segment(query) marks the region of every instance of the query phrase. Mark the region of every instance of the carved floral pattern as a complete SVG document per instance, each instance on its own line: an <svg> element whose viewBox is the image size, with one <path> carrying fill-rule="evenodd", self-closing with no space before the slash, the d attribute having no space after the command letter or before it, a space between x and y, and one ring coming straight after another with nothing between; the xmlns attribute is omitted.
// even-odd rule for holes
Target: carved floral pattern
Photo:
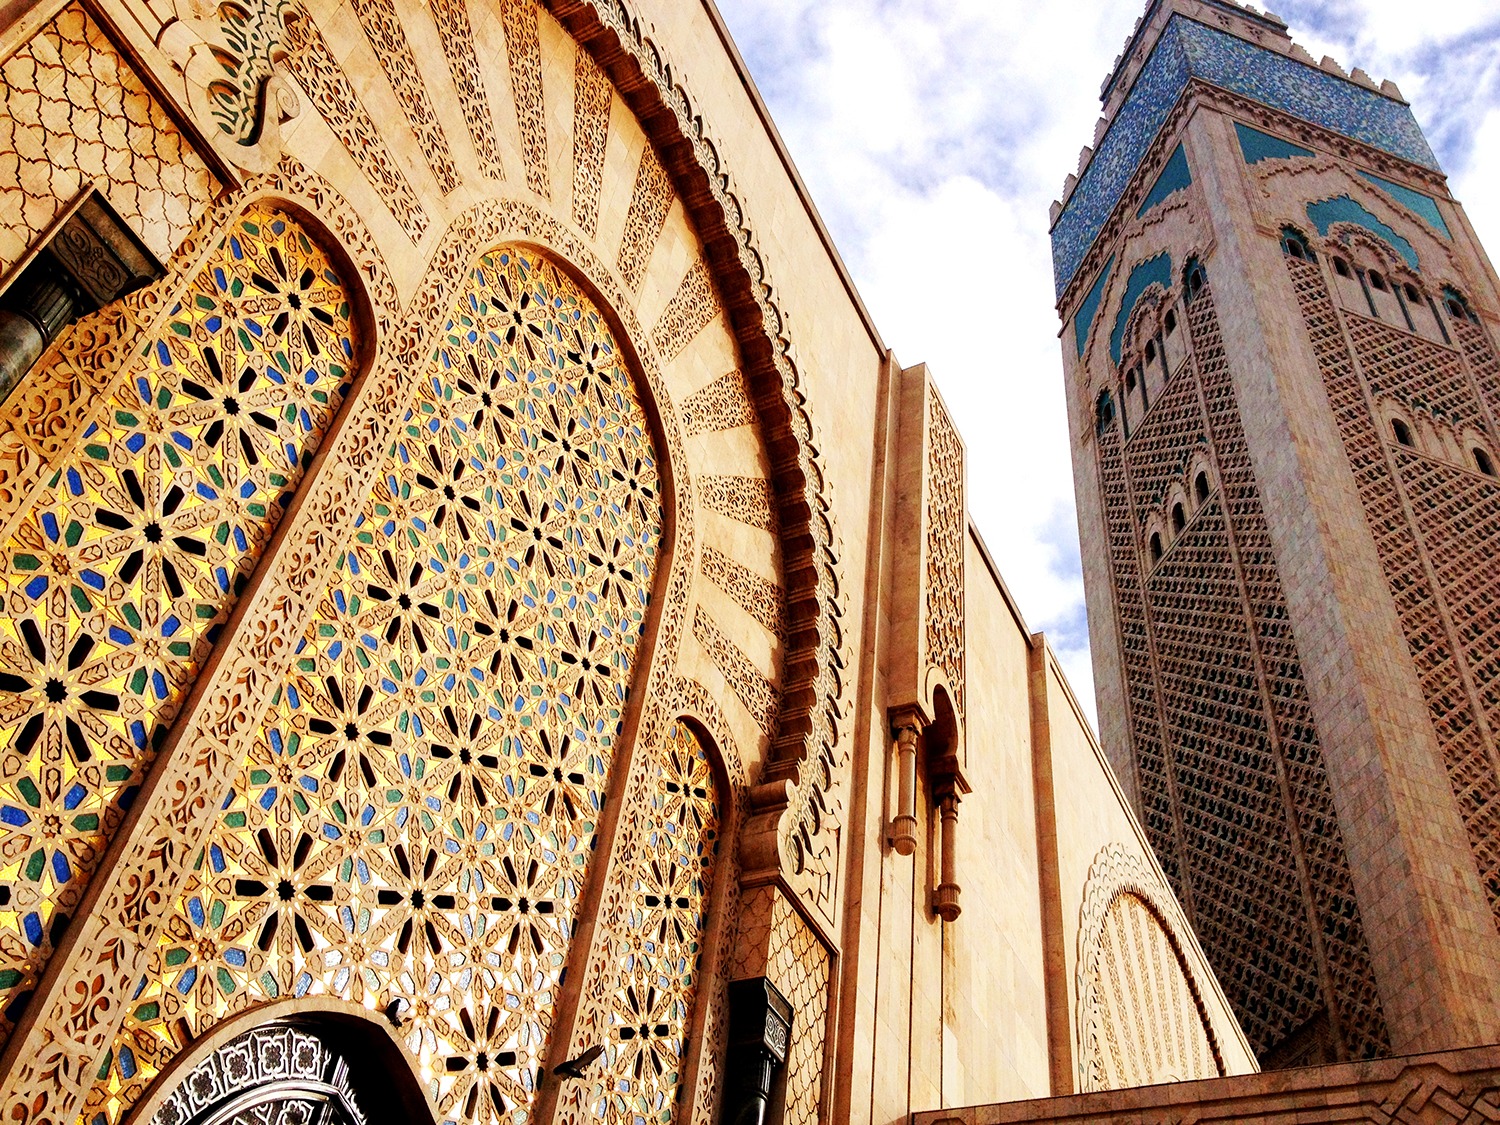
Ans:
<svg viewBox="0 0 1500 1125"><path fill-rule="evenodd" d="M445 134L439 121L410 44L392 0L353 0L352 4L373 50L387 75L440 190L446 195L457 187L460 178Z"/></svg>
<svg viewBox="0 0 1500 1125"><path fill-rule="evenodd" d="M961 722L964 716L965 673L964 622L966 510L964 492L963 446L934 388L929 387L928 497L925 590L926 641L928 660L942 670L954 694L953 702Z"/></svg>

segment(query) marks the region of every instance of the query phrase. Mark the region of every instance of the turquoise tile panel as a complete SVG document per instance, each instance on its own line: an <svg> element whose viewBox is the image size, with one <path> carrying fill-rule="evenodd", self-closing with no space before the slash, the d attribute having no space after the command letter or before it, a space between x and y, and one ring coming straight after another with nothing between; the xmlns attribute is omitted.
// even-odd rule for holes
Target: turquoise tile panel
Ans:
<svg viewBox="0 0 1500 1125"><path fill-rule="evenodd" d="M1441 213L1436 200L1425 194L1367 172L1360 172L1362 176L1426 222L1445 238L1451 239L1451 233Z"/></svg>
<svg viewBox="0 0 1500 1125"><path fill-rule="evenodd" d="M1137 212L1137 217L1143 216L1173 194L1190 186L1193 181L1183 146L1179 144Z"/></svg>
<svg viewBox="0 0 1500 1125"><path fill-rule="evenodd" d="M1123 194L1147 150L1186 87L1189 76L1187 58L1180 44L1180 26L1185 22L1175 17L1167 26L1066 205L1052 231L1055 285L1059 297L1072 279Z"/></svg>
<svg viewBox="0 0 1500 1125"><path fill-rule="evenodd" d="M1079 356L1082 357L1114 262L1112 257L1105 265L1094 285L1084 299L1075 318L1075 334Z"/></svg>
<svg viewBox="0 0 1500 1125"><path fill-rule="evenodd" d="M1312 157L1315 152L1275 136L1236 122L1235 126L1242 154L1246 164L1253 165L1268 159L1287 159L1299 157Z"/></svg>
<svg viewBox="0 0 1500 1125"><path fill-rule="evenodd" d="M1311 203L1307 207L1308 217L1316 226L1320 234L1325 235L1335 222L1346 222L1361 226L1385 241L1398 251L1414 270L1420 269L1418 256L1410 242L1348 195Z"/></svg>

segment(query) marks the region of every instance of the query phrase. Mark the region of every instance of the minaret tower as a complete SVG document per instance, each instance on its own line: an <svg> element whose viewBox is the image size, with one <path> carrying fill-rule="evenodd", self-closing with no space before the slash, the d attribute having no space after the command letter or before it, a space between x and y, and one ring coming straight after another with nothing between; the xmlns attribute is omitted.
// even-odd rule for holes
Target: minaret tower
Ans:
<svg viewBox="0 0 1500 1125"><path fill-rule="evenodd" d="M1153 0L1101 92L1105 114L1053 214L1052 237L1102 738L1240 1018L1267 1067L1500 1042L1500 352L1500 285L1398 88L1307 55L1277 17L1225 0Z"/></svg>

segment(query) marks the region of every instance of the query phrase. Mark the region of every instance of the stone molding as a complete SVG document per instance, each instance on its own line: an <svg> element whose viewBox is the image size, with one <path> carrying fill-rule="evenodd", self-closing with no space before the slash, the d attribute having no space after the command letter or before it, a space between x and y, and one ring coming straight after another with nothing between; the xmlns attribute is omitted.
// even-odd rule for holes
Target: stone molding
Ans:
<svg viewBox="0 0 1500 1125"><path fill-rule="evenodd" d="M1250 1122L1256 1125L1304 1125L1323 1122L1366 1122L1372 1125L1455 1125L1500 1119L1500 1046L1485 1046L1465 1050L1159 1085L1133 1089L912 1114L911 1125L1005 1125L1017 1121L1035 1125L1090 1125L1125 1120L1142 1125L1196 1125L1221 1122Z"/></svg>

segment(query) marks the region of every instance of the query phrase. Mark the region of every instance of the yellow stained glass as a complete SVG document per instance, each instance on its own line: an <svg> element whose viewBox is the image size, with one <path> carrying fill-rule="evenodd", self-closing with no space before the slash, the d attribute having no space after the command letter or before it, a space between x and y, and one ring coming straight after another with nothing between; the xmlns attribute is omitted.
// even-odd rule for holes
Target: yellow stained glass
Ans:
<svg viewBox="0 0 1500 1125"><path fill-rule="evenodd" d="M354 345L349 294L327 257L293 218L269 205L257 205L240 216L108 402L0 550L0 929L0 1033L6 1034L51 951L54 929L75 905L147 766L245 583L351 380Z"/></svg>
<svg viewBox="0 0 1500 1125"><path fill-rule="evenodd" d="M610 1019L612 1041L607 1045L604 1063L612 1078L599 1115L613 1123L671 1122L680 1095L681 1073L691 1023L720 822L716 784L704 746L690 728L679 722L672 724L657 751L650 820L642 853L634 859L635 875L622 937L628 948L619 965L619 978Z"/></svg>
<svg viewBox="0 0 1500 1125"><path fill-rule="evenodd" d="M655 453L632 377L600 312L558 266L533 251L504 247L483 257L467 278L427 371L421 373L385 464L208 845L161 941L154 964L95 1090L86 1120L116 1122L184 1041L231 1012L277 997L336 995L378 1011L396 1002L405 1010L404 1032L444 1115L471 1122L527 1121L592 852L663 533Z"/></svg>

